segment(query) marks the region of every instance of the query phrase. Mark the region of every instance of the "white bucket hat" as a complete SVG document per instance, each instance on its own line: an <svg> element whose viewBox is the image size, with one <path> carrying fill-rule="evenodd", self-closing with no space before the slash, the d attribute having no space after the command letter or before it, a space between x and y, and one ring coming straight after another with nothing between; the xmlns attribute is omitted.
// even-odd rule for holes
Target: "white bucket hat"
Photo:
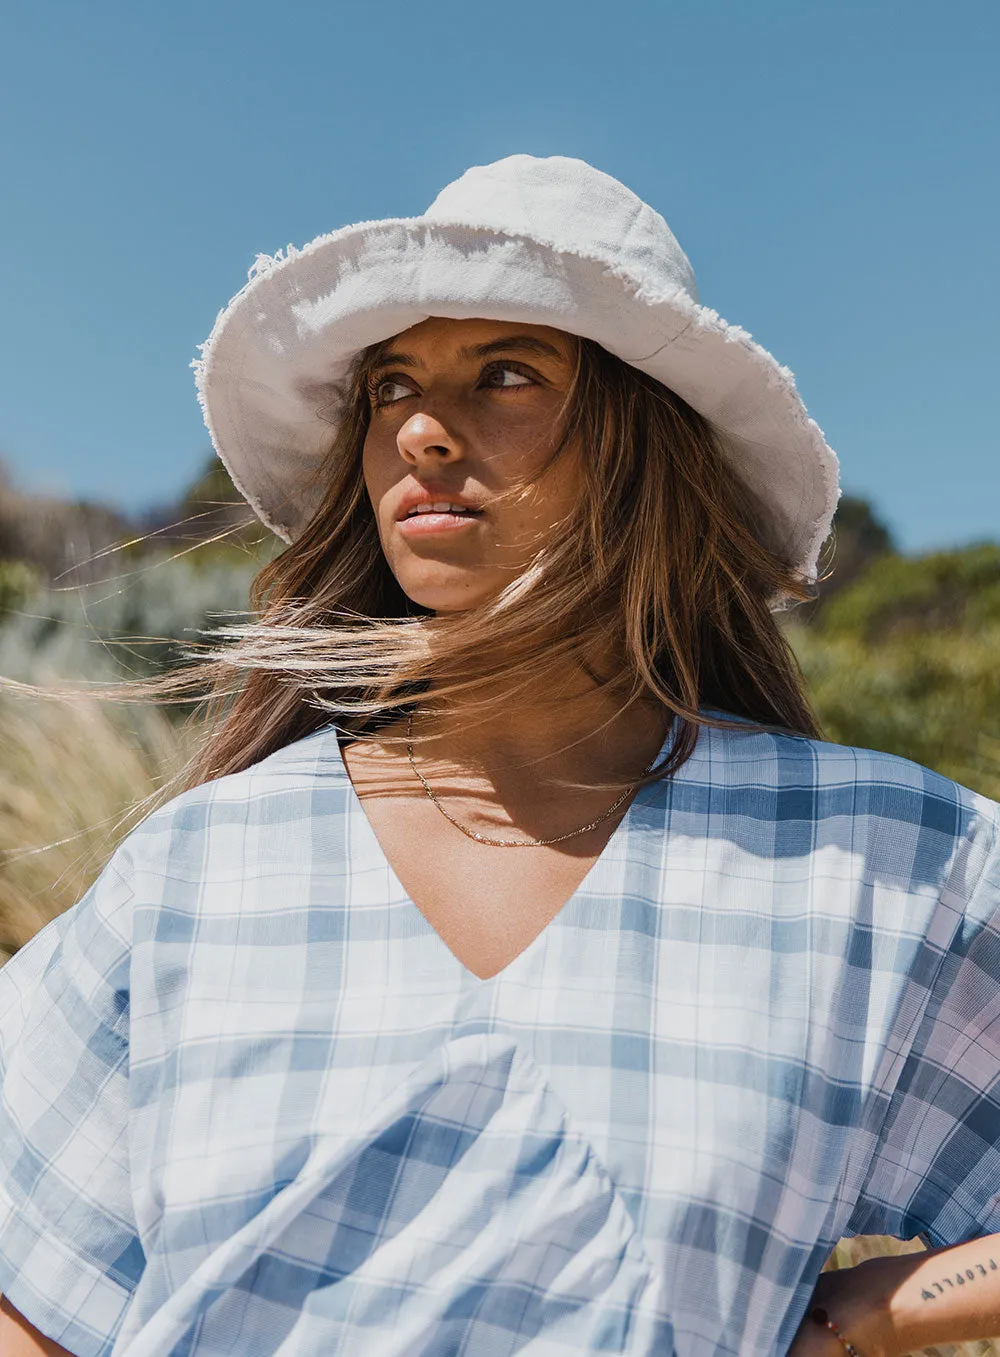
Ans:
<svg viewBox="0 0 1000 1357"><path fill-rule="evenodd" d="M215 449L254 512L285 541L295 540L317 508L323 491L315 476L337 430L345 376L360 350L432 316L530 322L585 336L670 388L712 423L735 472L771 512L766 544L808 582L815 581L820 548L828 535L839 494L837 459L797 394L792 374L742 331L699 303L692 266L662 217L616 179L575 158L516 155L470 169L440 192L423 216L377 220L350 225L273 257L258 255L245 286L220 313L195 367L198 395Z"/></svg>

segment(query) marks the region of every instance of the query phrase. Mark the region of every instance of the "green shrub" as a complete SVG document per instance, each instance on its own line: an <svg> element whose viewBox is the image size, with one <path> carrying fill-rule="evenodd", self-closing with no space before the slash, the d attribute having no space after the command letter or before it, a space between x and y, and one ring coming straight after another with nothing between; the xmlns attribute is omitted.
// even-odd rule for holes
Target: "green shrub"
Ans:
<svg viewBox="0 0 1000 1357"><path fill-rule="evenodd" d="M1000 545L980 544L967 549L912 558L890 553L872 561L853 583L830 600L807 626L791 617L785 628L804 670L826 738L838 743L881 750L910 758L993 798L1000 799Z"/></svg>
<svg viewBox="0 0 1000 1357"><path fill-rule="evenodd" d="M884 555L871 562L854 583L831 598L817 616L814 626L823 636L852 636L873 645L903 635L920 635L933 631L975 628L1000 621L1000 545L986 543L960 550L912 558L896 554Z"/></svg>
<svg viewBox="0 0 1000 1357"><path fill-rule="evenodd" d="M873 646L849 635L830 637L809 628L789 626L788 633L804 671L826 738L838 743L885 751L912 759L993 798L1000 800L1000 626L974 634L934 633L923 636L908 635Z"/></svg>
<svg viewBox="0 0 1000 1357"><path fill-rule="evenodd" d="M144 676L160 671L187 647L198 647L201 633L231 621L246 621L249 585L260 564L245 554L196 562L197 551L188 556L151 558L132 571L83 588L38 590L29 613L10 614L0 622L0 674L28 681L57 676L88 680Z"/></svg>
<svg viewBox="0 0 1000 1357"><path fill-rule="evenodd" d="M0 560L0 618L4 614L21 608L36 591L38 587L38 578L30 566L20 560Z"/></svg>

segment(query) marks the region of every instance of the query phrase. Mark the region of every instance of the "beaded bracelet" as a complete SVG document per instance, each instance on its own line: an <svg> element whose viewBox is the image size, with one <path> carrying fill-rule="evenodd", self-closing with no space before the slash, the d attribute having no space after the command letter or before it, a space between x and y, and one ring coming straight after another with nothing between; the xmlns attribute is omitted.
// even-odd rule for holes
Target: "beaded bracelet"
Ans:
<svg viewBox="0 0 1000 1357"><path fill-rule="evenodd" d="M811 1317L815 1323L830 1330L849 1355L849 1357L861 1357L859 1351L847 1338L823 1308L815 1307L811 1312Z"/></svg>

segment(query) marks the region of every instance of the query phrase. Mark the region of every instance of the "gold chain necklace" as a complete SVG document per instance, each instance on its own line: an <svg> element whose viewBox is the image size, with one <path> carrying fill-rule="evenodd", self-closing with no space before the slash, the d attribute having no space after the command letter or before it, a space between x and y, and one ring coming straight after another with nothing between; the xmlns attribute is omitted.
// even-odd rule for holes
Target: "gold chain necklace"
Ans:
<svg viewBox="0 0 1000 1357"><path fill-rule="evenodd" d="M504 840L490 838L464 826L448 812L415 764L411 739L413 717L412 712L408 715L407 734L407 750L410 766L432 802L446 819L465 835L478 842L491 846L516 848L552 845L582 834L594 829L613 814L624 802L635 788L627 788L607 810L594 820L580 828L550 839ZM650 772L657 761L655 755L653 761L644 769L642 777Z"/></svg>

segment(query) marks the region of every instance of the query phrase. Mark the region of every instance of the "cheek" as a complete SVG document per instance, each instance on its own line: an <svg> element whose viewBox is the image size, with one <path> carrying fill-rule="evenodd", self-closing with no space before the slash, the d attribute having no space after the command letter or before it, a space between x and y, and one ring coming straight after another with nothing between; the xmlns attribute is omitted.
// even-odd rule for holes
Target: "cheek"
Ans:
<svg viewBox="0 0 1000 1357"><path fill-rule="evenodd" d="M539 526L554 526L564 521L579 507L582 491L582 469L579 451L573 447L568 447L561 455L541 476L535 485L533 494L528 502L533 520Z"/></svg>
<svg viewBox="0 0 1000 1357"><path fill-rule="evenodd" d="M365 487L374 510L378 516L379 505L382 499L398 478L398 456L393 448L387 449L384 445L384 441L369 436L364 443L362 455L362 473Z"/></svg>

